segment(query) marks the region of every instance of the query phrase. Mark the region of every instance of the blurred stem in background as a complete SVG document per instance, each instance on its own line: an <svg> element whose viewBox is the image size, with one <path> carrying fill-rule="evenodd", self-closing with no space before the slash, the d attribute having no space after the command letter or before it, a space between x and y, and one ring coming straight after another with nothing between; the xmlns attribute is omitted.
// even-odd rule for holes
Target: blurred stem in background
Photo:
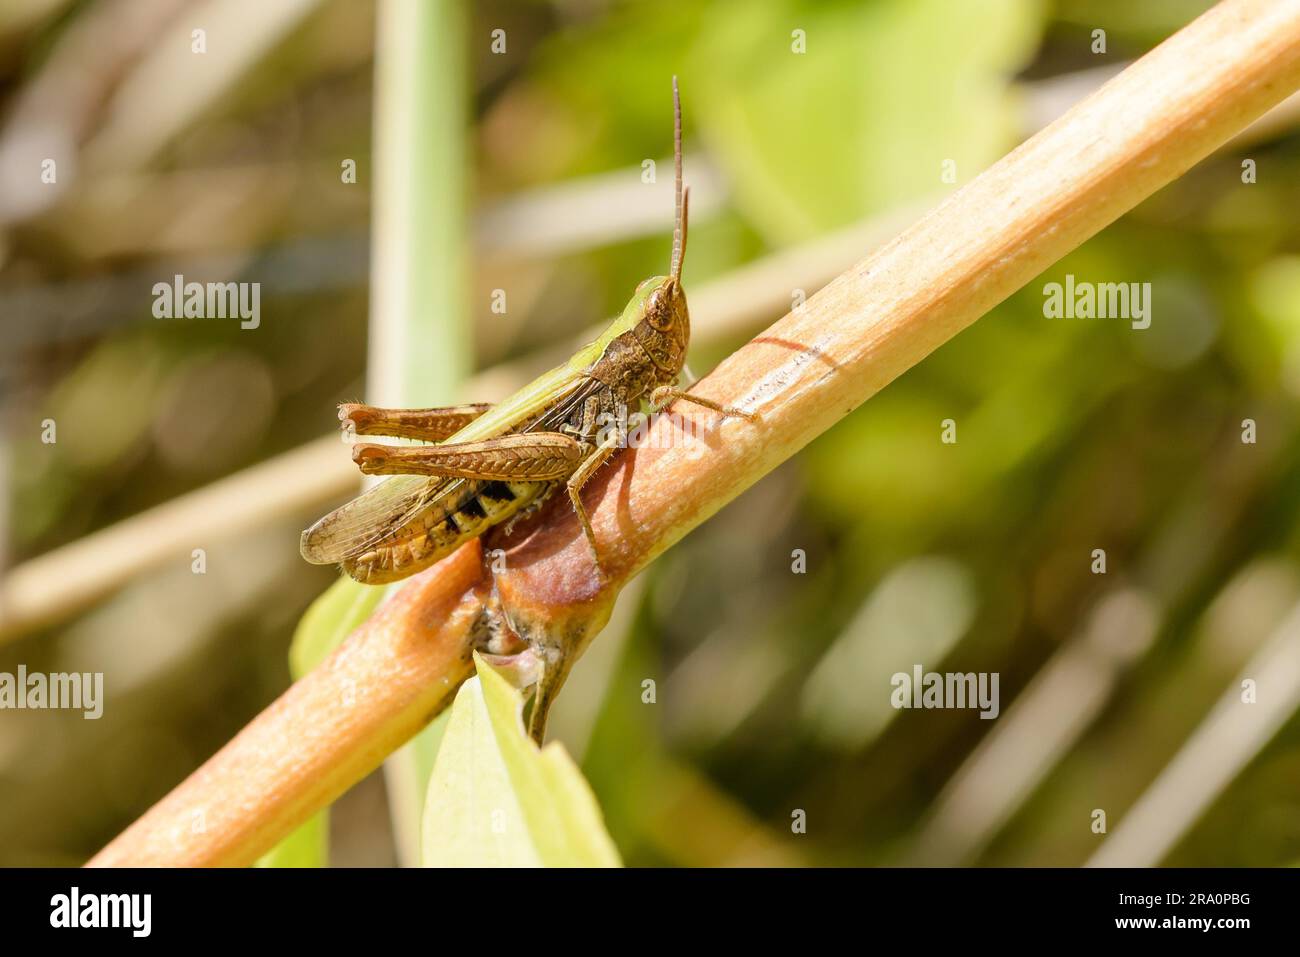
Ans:
<svg viewBox="0 0 1300 957"><path fill-rule="evenodd" d="M467 243L466 70L466 13L460 0L381 0L377 14L374 121L371 285L367 399L377 406L419 407L451 404L472 367L466 256ZM436 721L388 759L384 766L399 864L412 865L419 861L420 821L429 777L445 721Z"/></svg>
<svg viewBox="0 0 1300 957"><path fill-rule="evenodd" d="M450 404L472 365L465 254L467 243L465 125L465 11L458 0L384 0L378 4L375 80L371 284L367 399L373 404L412 407Z"/></svg>

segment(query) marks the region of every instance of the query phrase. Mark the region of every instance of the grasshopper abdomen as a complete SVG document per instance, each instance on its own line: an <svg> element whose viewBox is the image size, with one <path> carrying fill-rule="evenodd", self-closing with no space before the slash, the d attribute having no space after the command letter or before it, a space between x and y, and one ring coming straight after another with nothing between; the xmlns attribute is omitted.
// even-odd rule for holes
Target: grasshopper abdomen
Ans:
<svg viewBox="0 0 1300 957"><path fill-rule="evenodd" d="M359 582L378 585L397 581L430 566L491 527L538 503L552 483L487 481L466 481L463 488L444 506L429 509L367 551L343 562L345 571Z"/></svg>

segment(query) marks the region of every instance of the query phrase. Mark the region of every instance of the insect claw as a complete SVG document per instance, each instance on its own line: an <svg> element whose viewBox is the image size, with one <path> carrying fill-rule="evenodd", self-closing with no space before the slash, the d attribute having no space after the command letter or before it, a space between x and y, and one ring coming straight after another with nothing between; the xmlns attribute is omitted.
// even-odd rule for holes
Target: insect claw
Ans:
<svg viewBox="0 0 1300 957"><path fill-rule="evenodd" d="M365 415L362 414L367 407L363 404L359 403L341 403L338 407L338 418L342 423L352 422L354 426L359 428L364 426Z"/></svg>
<svg viewBox="0 0 1300 957"><path fill-rule="evenodd" d="M360 443L352 446L352 460L364 474L376 474L384 465L387 459L387 452L383 445L368 443Z"/></svg>

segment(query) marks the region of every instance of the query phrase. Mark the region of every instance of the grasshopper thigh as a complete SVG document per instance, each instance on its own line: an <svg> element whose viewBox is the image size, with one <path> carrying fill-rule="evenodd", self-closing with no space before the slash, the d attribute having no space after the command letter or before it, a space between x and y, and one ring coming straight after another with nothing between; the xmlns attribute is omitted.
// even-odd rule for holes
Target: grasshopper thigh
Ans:
<svg viewBox="0 0 1300 957"><path fill-rule="evenodd" d="M420 447L399 447L367 443L353 445L353 458L364 474L412 474L451 478L510 481L545 481L565 479L579 467L588 446L573 437L556 432L510 434L476 442Z"/></svg>
<svg viewBox="0 0 1300 957"><path fill-rule="evenodd" d="M449 437L491 409L491 404L481 403L423 409L385 409L358 403L347 403L339 405L339 419L351 425L357 435L380 435L409 438L426 441L440 441Z"/></svg>

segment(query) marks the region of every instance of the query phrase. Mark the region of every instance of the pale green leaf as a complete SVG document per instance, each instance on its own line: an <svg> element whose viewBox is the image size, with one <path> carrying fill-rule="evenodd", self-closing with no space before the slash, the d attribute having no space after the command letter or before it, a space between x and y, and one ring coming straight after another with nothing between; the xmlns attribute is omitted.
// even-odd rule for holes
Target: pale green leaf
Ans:
<svg viewBox="0 0 1300 957"><path fill-rule="evenodd" d="M608 835L595 797L561 744L554 742L539 750L525 732L522 720L522 696L501 673L476 656L477 674L458 691L429 785L423 824L423 864L429 866L620 866L619 855Z"/></svg>
<svg viewBox="0 0 1300 957"><path fill-rule="evenodd" d="M328 859L329 822L328 811L320 811L255 862L257 867L307 868L325 866Z"/></svg>
<svg viewBox="0 0 1300 957"><path fill-rule="evenodd" d="M386 594L386 589L361 584L346 576L342 576L317 598L302 617L292 639L289 655L291 674L295 681L310 671L326 657L357 627L367 619Z"/></svg>
<svg viewBox="0 0 1300 957"><path fill-rule="evenodd" d="M396 853L400 866L417 866L422 858L420 838L424 806L430 778L450 716L448 708L385 761L384 772Z"/></svg>

